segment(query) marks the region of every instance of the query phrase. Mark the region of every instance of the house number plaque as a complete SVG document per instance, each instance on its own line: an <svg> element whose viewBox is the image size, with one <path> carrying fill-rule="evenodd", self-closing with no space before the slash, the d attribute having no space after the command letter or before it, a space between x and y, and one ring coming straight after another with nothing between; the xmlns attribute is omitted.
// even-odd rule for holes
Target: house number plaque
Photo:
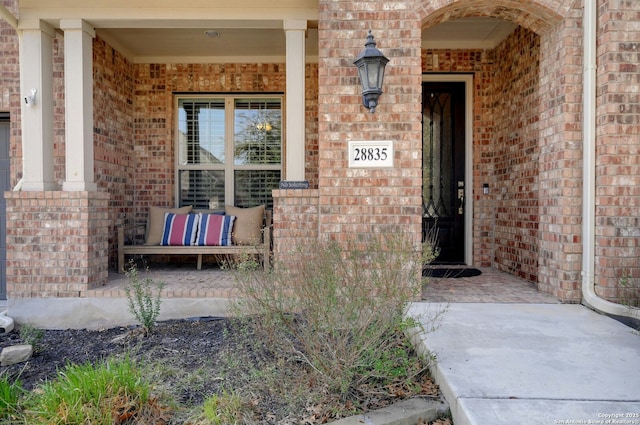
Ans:
<svg viewBox="0 0 640 425"><path fill-rule="evenodd" d="M348 141L348 164L349 168L386 168L393 167L393 160L394 154L392 141Z"/></svg>

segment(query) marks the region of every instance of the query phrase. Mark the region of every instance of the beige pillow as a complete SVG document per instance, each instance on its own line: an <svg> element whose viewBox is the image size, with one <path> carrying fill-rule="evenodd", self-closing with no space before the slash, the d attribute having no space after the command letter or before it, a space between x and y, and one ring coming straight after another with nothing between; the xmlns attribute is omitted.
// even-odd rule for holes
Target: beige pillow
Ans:
<svg viewBox="0 0 640 425"><path fill-rule="evenodd" d="M161 241L165 217L165 213L183 214L187 214L191 212L193 206L187 206L179 208L152 207L149 210L149 214L147 222L145 245L159 245Z"/></svg>
<svg viewBox="0 0 640 425"><path fill-rule="evenodd" d="M256 245L261 243L262 239L262 233L261 231L263 222L265 207L264 205L248 208L241 208L226 205L225 208L225 215L232 215L236 217L233 228L232 235L232 240L234 245Z"/></svg>

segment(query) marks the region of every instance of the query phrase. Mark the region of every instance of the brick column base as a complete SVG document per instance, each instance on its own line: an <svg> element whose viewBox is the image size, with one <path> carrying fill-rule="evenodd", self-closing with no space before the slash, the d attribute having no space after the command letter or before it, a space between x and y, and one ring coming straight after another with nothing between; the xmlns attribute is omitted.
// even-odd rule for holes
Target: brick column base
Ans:
<svg viewBox="0 0 640 425"><path fill-rule="evenodd" d="M5 192L7 216L7 298L79 297L81 292L106 284L108 277L108 238L109 226L108 207L110 195L105 192L39 191L28 192Z"/></svg>
<svg viewBox="0 0 640 425"><path fill-rule="evenodd" d="M298 247L318 243L318 235L319 193L318 189L289 189L285 190L274 190L272 194L274 203L273 220L273 245L274 259L276 263L286 264L287 260L286 253Z"/></svg>

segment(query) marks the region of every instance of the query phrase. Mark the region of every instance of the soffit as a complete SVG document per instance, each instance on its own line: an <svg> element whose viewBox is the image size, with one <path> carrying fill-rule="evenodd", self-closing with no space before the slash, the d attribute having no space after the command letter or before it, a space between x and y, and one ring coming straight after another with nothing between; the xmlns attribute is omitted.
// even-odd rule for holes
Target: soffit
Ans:
<svg viewBox="0 0 640 425"><path fill-rule="evenodd" d="M446 21L422 31L422 47L426 49L444 49L457 48L480 49L490 49L494 48L504 40L507 36L513 32L518 25L517 24L499 19L487 17L470 17Z"/></svg>
<svg viewBox="0 0 640 425"><path fill-rule="evenodd" d="M247 63L284 62L286 49L285 33L280 24L280 28L228 28L217 25L198 28L130 28L96 29L96 34L133 61L138 63L171 62L180 62L203 63L207 62L222 63L228 62ZM318 34L316 28L306 30L306 55L312 61L318 56ZM206 30L212 30L220 34L213 38L206 35Z"/></svg>
<svg viewBox="0 0 640 425"><path fill-rule="evenodd" d="M98 35L130 57L136 62L167 62L169 58L180 59L188 59L193 62L257 62L284 61L286 48L285 35L280 21L252 21L253 28L239 28L240 23L219 21L197 28L104 28L95 30ZM444 22L422 32L422 47L426 49L493 49L516 29L517 24L498 19L477 17ZM318 50L318 33L315 22L311 22L306 34L306 52L309 61L317 60ZM207 37L204 31L208 29L216 30L220 36L213 38ZM241 25L248 26L246 22Z"/></svg>
<svg viewBox="0 0 640 425"><path fill-rule="evenodd" d="M91 8L86 8L86 0L47 0L46 8L42 8L42 0L20 0L20 18L21 22L43 19L55 27L59 25L60 18L85 20L96 29L97 35L136 63L171 62L213 63L236 62L285 62L286 43L283 25L286 20L307 22L306 41L307 61L316 61L318 53L318 34L317 27L318 11L317 0L235 0L231 1L193 0L92 0ZM430 49L461 48L486 49L494 48L516 28L517 24L489 17L470 17L444 22L422 31L422 47ZM220 36L212 38L205 35L206 30L216 30ZM376 35L381 41L385 36Z"/></svg>

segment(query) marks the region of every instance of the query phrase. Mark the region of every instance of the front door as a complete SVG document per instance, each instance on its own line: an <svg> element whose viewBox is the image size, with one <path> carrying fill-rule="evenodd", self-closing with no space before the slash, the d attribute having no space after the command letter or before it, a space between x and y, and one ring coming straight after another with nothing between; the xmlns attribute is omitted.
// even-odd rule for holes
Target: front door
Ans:
<svg viewBox="0 0 640 425"><path fill-rule="evenodd" d="M423 240L429 240L438 245L439 254L434 263L447 264L463 264L465 251L464 217L465 211L465 82L423 82L423 115L423 179L422 183L423 203Z"/></svg>

